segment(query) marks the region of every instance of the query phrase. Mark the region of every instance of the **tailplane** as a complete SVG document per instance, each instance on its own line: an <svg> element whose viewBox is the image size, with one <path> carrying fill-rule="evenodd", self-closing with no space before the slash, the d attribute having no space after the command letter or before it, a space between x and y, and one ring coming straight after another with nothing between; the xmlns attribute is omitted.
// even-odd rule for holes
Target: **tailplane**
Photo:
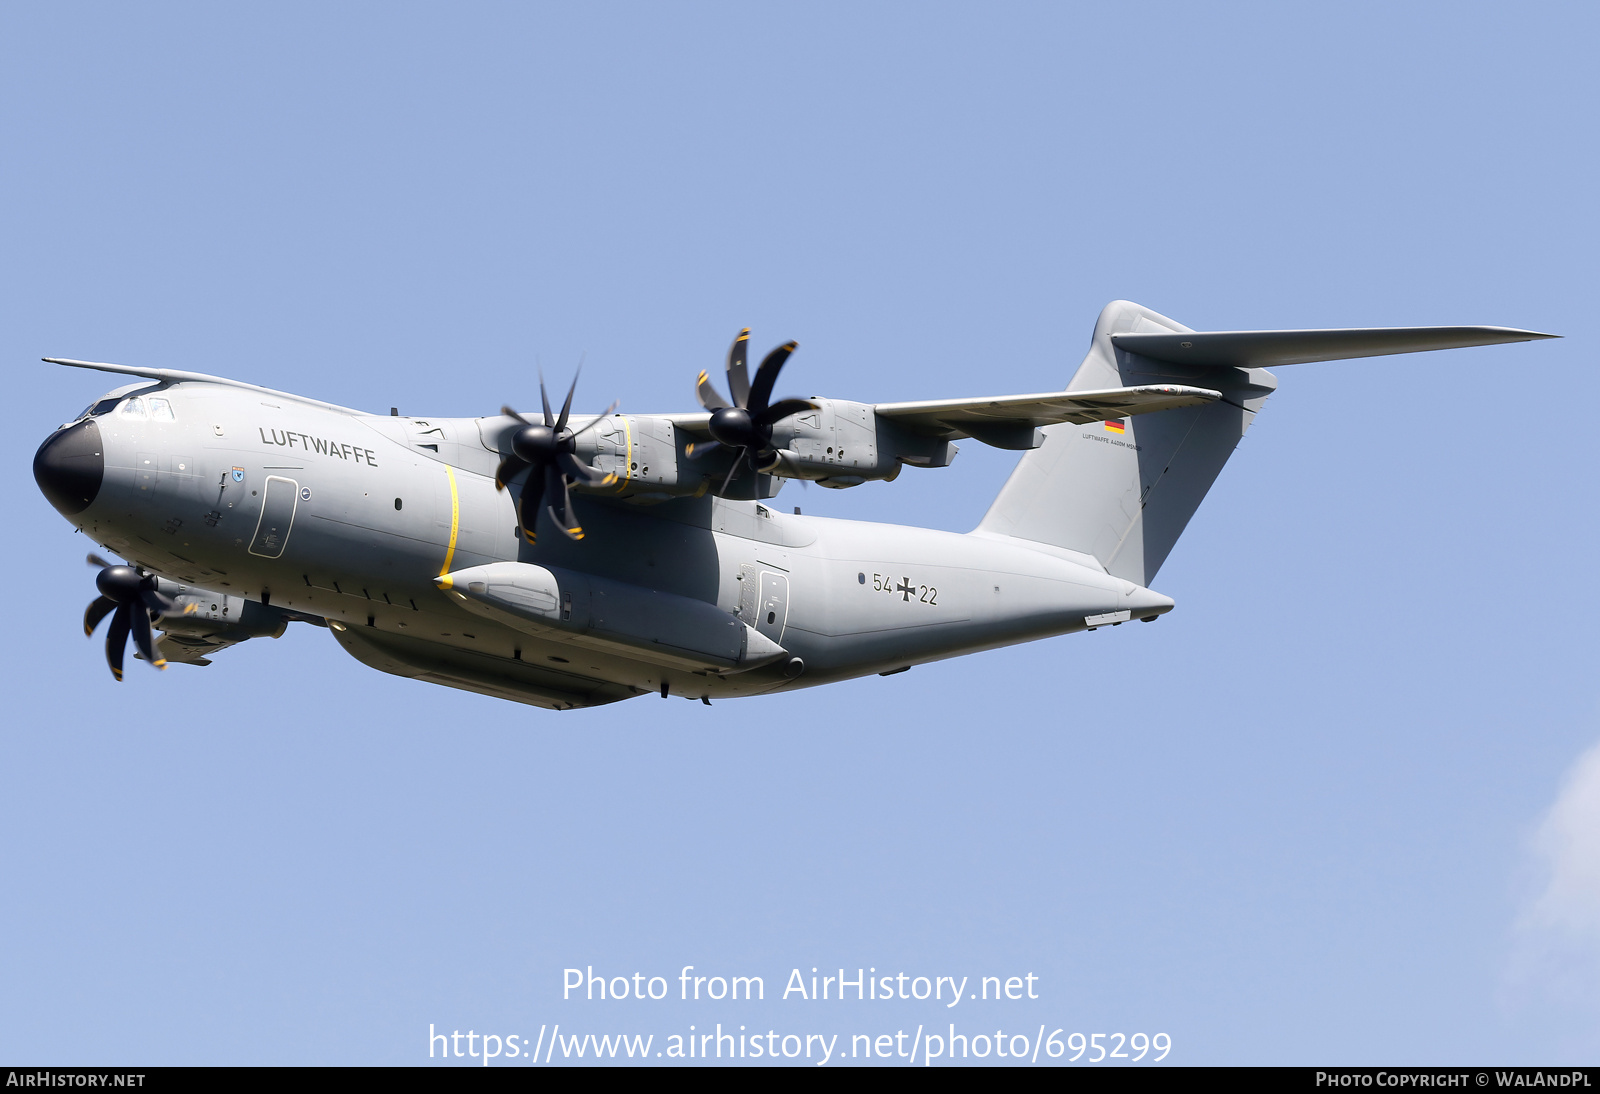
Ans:
<svg viewBox="0 0 1600 1094"><path fill-rule="evenodd" d="M1196 332L1157 312L1128 301L1113 301L1099 315L1089 353L1067 386L1067 391L1176 383L1222 393L1217 402L1086 425L1064 424L1045 427L1045 444L1024 455L977 530L1037 542L1093 556L1113 575L1147 587L1277 382L1266 366L1533 340L1555 336L1501 327L1443 327L1276 331Z"/></svg>

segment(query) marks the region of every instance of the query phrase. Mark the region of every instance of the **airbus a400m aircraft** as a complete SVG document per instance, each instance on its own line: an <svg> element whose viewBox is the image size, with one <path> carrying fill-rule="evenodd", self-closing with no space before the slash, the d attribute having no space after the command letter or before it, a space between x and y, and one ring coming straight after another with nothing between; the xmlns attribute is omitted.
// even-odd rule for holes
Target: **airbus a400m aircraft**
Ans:
<svg viewBox="0 0 1600 1094"><path fill-rule="evenodd" d="M1039 638L1160 617L1175 603L1149 586L1198 505L1277 382L1268 366L1532 340L1554 336L1492 326L1197 332L1142 306L1118 300L1102 310L1087 355L1062 392L867 405L822 397L774 399L776 380L795 343L774 349L749 376L744 331L727 354L727 397L701 372L698 413L572 415L572 388L560 410L450 419L371 414L210 375L60 359L45 360L142 378L99 399L42 443L33 463L37 484L58 512L126 564L93 556L100 594L84 615L87 634L110 615L105 656L119 681L129 635L146 662L206 665L215 652L254 637L281 635L292 620L324 626L355 659L386 672L553 709L593 706L649 693L707 701L860 677ZM786 514L765 503L791 478L840 489L949 465L962 438L1024 453L979 526L969 534Z"/></svg>

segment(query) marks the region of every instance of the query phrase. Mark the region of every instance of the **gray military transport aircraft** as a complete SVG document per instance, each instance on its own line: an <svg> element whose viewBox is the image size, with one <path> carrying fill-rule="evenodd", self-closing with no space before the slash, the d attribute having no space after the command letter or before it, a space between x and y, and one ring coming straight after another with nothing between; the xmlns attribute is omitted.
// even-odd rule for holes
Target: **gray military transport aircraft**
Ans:
<svg viewBox="0 0 1600 1094"><path fill-rule="evenodd" d="M143 377L98 399L39 447L33 473L48 501L74 525L128 562L116 565L90 554L100 594L84 615L86 634L110 615L105 655L118 681L129 634L146 662L206 665L215 652L253 637L280 636L292 620L324 626L355 659L385 672L558 710L656 693L710 701L894 672L961 654L1160 616L1175 603L1148 586L1276 382L1268 366L1542 339L1552 335L1491 326L1198 332L1134 303L1116 301L1101 311L1088 354L1063 392L870 405L818 397L772 401L776 379L795 342L774 349L749 377L746 330L728 352L726 399L701 372L698 413L572 417L572 388L560 410L455 419L376 415L206 374L49 358L52 363ZM788 514L766 504L791 477L838 489L897 477L903 467L948 467L962 438L1025 453L978 527L969 534Z"/></svg>

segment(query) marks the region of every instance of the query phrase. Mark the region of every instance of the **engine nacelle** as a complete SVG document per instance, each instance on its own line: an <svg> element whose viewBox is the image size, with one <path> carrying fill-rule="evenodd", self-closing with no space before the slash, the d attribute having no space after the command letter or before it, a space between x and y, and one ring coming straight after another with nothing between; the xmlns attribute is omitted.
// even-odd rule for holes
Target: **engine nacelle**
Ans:
<svg viewBox="0 0 1600 1094"><path fill-rule="evenodd" d="M806 411L779 422L772 433L777 455L763 471L772 475L814 481L827 488L848 488L870 480L893 481L904 465L924 467L948 467L957 452L956 446L945 440L915 434L892 421L879 417L871 404L811 397L818 409Z"/></svg>
<svg viewBox="0 0 1600 1094"><path fill-rule="evenodd" d="M903 466L948 467L958 448L946 440L919 435L890 420L878 417L871 404L811 397L816 408L777 422L771 438L776 451L754 482L743 480L757 498L775 497L784 478L805 479L830 488L847 488L868 481L893 481ZM605 493L642 500L664 500L671 497L702 494L726 477L727 455L690 459L686 447L696 439L680 433L670 418L641 415L611 414L578 436L576 454L581 461L617 476L619 483L604 489Z"/></svg>
<svg viewBox="0 0 1600 1094"><path fill-rule="evenodd" d="M298 615L233 595L222 594L158 578L158 589L176 602L176 610L162 614L156 624L165 633L200 638L213 638L232 643L255 637L281 637L289 622Z"/></svg>
<svg viewBox="0 0 1600 1094"><path fill-rule="evenodd" d="M603 493L646 501L703 494L726 476L728 457L690 460L685 450L696 438L679 433L670 418L613 413L577 437L575 453L580 460L617 476L619 483L603 489ZM757 497L774 497L782 485L770 475L759 475L754 482Z"/></svg>
<svg viewBox="0 0 1600 1094"><path fill-rule="evenodd" d="M616 475L619 483L605 491L626 497L679 496L700 493L705 487L704 469L684 459L680 438L670 418L613 414L577 437L577 457L592 466Z"/></svg>

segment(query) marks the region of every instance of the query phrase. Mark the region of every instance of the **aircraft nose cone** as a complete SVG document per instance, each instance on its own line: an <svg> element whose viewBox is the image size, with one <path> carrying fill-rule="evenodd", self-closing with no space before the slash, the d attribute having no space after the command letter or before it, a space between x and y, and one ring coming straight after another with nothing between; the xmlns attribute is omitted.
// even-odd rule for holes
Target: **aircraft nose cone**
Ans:
<svg viewBox="0 0 1600 1094"><path fill-rule="evenodd" d="M35 479L46 498L62 515L70 517L87 509L99 492L104 476L104 459L100 431L94 419L87 419L56 432L41 445L34 458L33 468Z"/></svg>

